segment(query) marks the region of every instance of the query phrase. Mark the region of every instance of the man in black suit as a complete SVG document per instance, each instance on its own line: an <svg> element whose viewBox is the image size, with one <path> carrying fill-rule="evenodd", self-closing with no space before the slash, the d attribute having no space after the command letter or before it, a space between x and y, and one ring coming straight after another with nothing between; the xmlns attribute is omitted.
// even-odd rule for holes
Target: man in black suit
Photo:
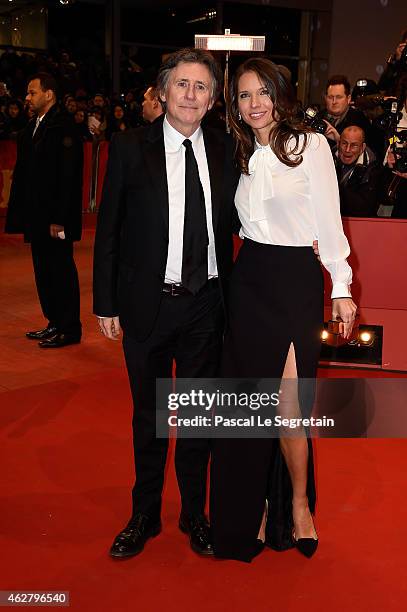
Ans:
<svg viewBox="0 0 407 612"><path fill-rule="evenodd" d="M73 242L81 239L83 148L72 121L59 112L56 102L56 83L53 77L45 73L39 73L30 78L26 100L35 116L18 137L16 166L14 170L5 231L9 233L23 233L25 241L30 242L37 289L42 311L49 324L43 330L26 332L28 338L38 340L40 348L60 348L70 344L79 343L81 338L80 303L78 275L73 256Z"/></svg>
<svg viewBox="0 0 407 612"><path fill-rule="evenodd" d="M148 126L117 135L112 140L95 241L94 284L94 307L102 333L111 340L117 338L122 326L124 333L123 344L134 404L133 429L135 464L137 477L133 490L133 513L128 525L115 539L110 551L112 557L129 557L141 552L147 539L161 531L160 513L168 440L157 438L155 428L155 378L171 378L174 359L179 378L212 377L218 373L224 318L223 305L224 286L232 267L232 224L234 196L238 175L233 163L232 143L224 132L201 125L201 121L216 99L220 88L221 76L218 65L210 54L196 49L184 49L170 56L159 71L158 88L167 112ZM209 446L209 440L180 438L177 442L175 462L182 503L179 528L189 534L192 550L203 555L213 554L208 523L204 514Z"/></svg>

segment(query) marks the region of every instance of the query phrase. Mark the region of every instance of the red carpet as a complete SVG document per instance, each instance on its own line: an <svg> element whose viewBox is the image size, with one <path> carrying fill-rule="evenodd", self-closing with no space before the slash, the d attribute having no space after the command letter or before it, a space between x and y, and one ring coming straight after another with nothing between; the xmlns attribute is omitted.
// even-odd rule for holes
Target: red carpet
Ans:
<svg viewBox="0 0 407 612"><path fill-rule="evenodd" d="M318 491L317 526L321 544L313 560L302 558L296 550L280 553L268 550L251 564L198 558L188 547L186 537L177 530L179 498L171 460L164 495L163 534L148 543L143 554L128 561L114 561L106 555L113 537L129 518L132 477L131 401L119 343L110 343L101 338L91 311L91 245L94 233L88 229L77 251L83 299L84 343L58 351L41 351L35 343L24 339L24 331L41 326L42 321L35 293L29 251L18 238L0 237L1 316L0 395L2 499L0 505L1 555L0 590L69 590L72 611L188 611L283 611L403 610L407 604L407 588L405 584L405 543L407 448L406 440L319 440L315 443ZM339 371L323 369L321 375L337 375ZM357 369L346 375L361 375ZM378 375L370 370L363 375Z"/></svg>

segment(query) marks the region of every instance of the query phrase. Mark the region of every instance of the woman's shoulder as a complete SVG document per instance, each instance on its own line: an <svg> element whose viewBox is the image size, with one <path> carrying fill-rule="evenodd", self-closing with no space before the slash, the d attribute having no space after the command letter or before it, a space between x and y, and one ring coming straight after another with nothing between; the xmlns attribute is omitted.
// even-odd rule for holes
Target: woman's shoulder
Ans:
<svg viewBox="0 0 407 612"><path fill-rule="evenodd" d="M307 132L305 133L299 133L296 135L292 134L287 143L287 152L295 157L300 153L303 158L307 158L310 153L319 149L324 149L325 146L330 146L326 143L326 139L323 135L313 132Z"/></svg>
<svg viewBox="0 0 407 612"><path fill-rule="evenodd" d="M294 159L301 155L302 160L298 167L306 168L311 162L312 166L316 161L321 162L327 159L332 160L332 154L328 142L324 135L313 132L308 132L304 133L300 133L296 138L294 135L289 139L287 149L290 155Z"/></svg>
<svg viewBox="0 0 407 612"><path fill-rule="evenodd" d="M320 149L324 150L324 149L329 147L326 137L322 134L314 132L309 132L306 134L307 140L305 148L305 151L314 151ZM303 134L302 136L303 140L304 138Z"/></svg>

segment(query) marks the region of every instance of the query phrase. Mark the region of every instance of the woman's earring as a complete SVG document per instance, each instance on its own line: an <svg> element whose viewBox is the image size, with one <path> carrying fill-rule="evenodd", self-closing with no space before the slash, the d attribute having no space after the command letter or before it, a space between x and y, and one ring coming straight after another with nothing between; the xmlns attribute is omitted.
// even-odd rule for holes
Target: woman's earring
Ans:
<svg viewBox="0 0 407 612"><path fill-rule="evenodd" d="M242 117L240 112L238 112L238 119L241 123L242 120Z"/></svg>

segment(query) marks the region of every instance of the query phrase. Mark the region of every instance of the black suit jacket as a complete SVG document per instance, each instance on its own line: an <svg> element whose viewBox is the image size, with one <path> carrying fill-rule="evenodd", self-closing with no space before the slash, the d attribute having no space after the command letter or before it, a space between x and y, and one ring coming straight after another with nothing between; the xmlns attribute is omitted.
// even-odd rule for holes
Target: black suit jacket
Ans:
<svg viewBox="0 0 407 612"><path fill-rule="evenodd" d="M121 324L126 333L139 340L147 338L153 329L161 300L167 260L169 235L169 206L162 116L150 125L114 135L111 143L107 170L99 213L95 240L94 263L94 313L101 316L119 316ZM235 220L234 196L239 175L233 161L233 144L231 138L220 130L202 126L211 187L213 224L218 271L224 295L224 286L232 268L233 256L232 224Z"/></svg>
<svg viewBox="0 0 407 612"><path fill-rule="evenodd" d="M6 233L23 233L26 240L39 239L49 235L49 228L52 223L64 226L66 240L79 240L81 236L82 214L82 194L83 146L73 121L58 111L56 104L45 115L33 136L36 121L34 118L19 135L17 145L17 161L14 169L5 229Z"/></svg>

